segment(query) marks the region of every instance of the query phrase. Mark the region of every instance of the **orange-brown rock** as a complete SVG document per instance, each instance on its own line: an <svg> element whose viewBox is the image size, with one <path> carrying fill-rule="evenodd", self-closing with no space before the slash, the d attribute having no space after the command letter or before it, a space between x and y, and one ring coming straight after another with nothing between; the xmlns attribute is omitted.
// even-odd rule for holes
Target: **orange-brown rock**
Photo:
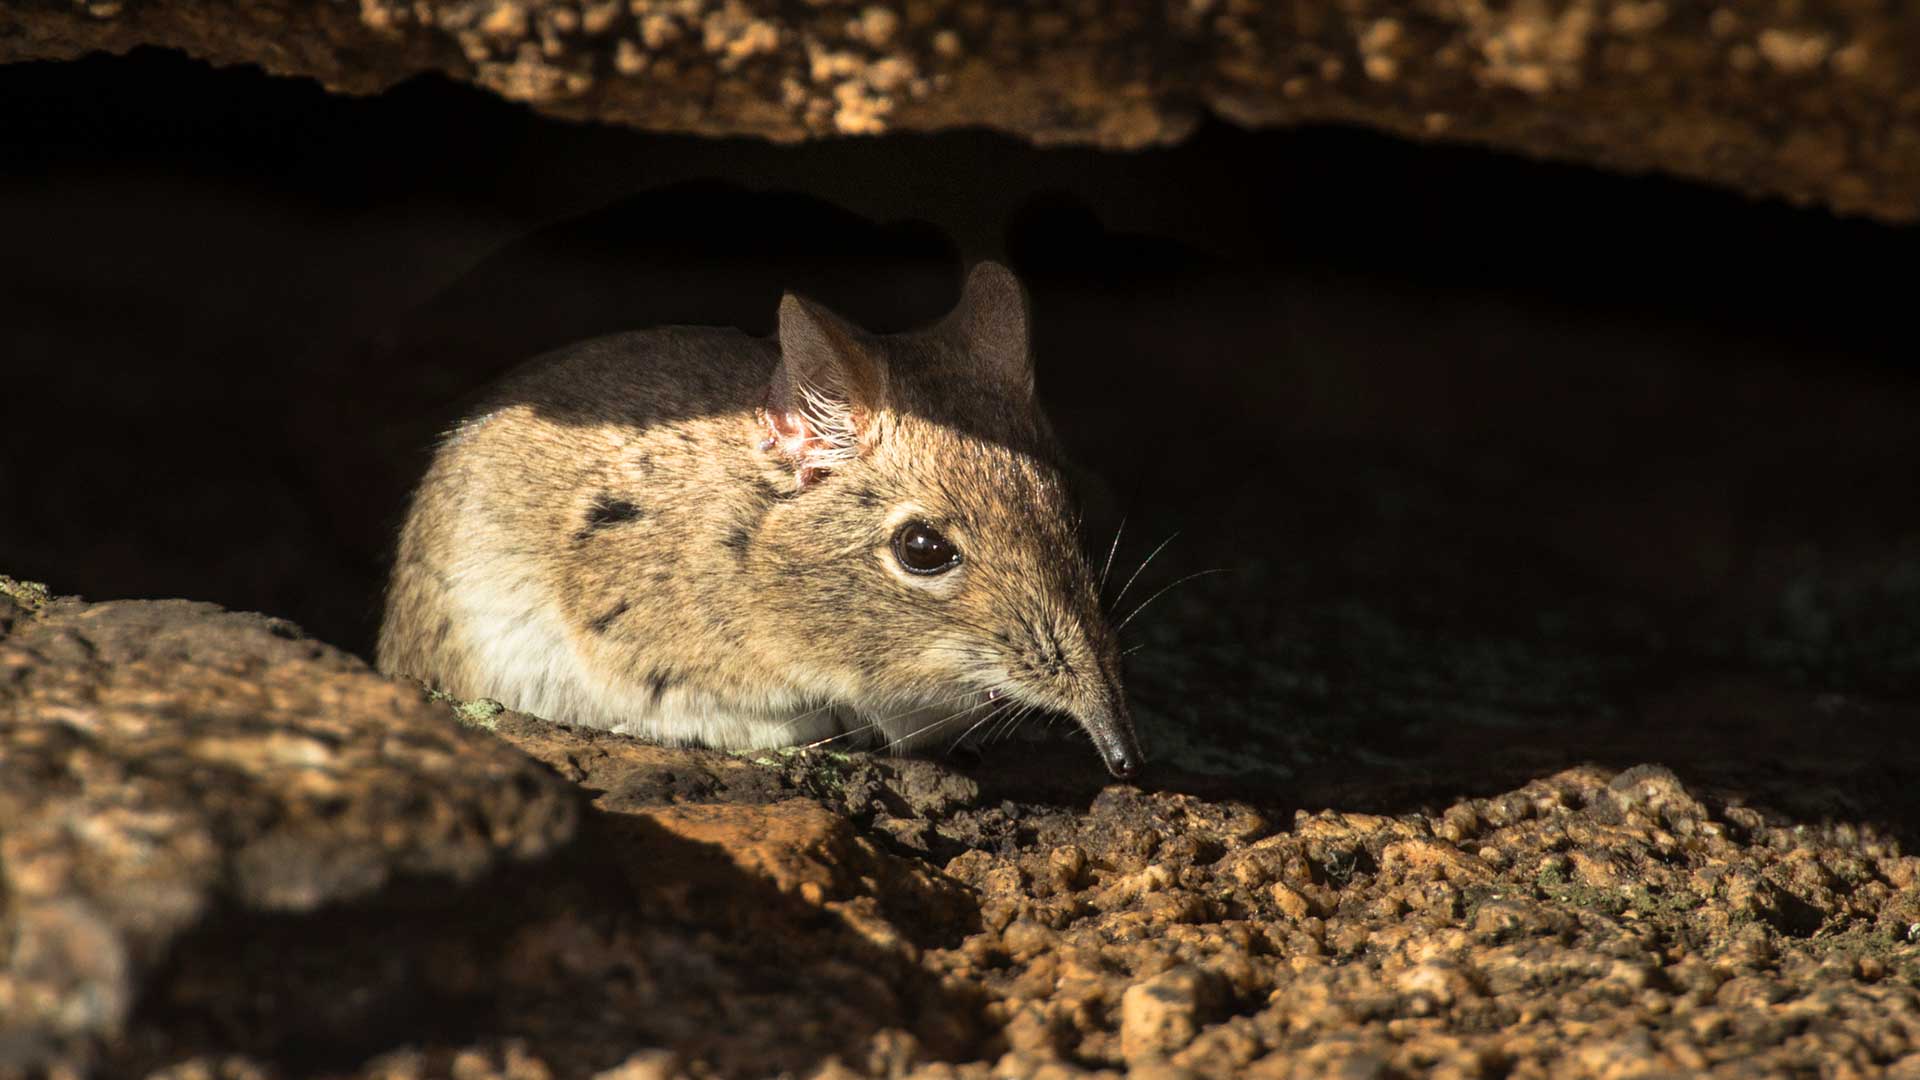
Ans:
<svg viewBox="0 0 1920 1080"><path fill-rule="evenodd" d="M290 916L367 899L401 880L464 886L504 864L548 855L573 836L577 798L556 778L509 747L463 727L415 691L376 675L358 659L308 639L284 621L182 601L87 604L47 597L0 578L0 742L0 939L0 1045L20 1046L29 1061L120 1033L143 984L188 930L228 910Z"/></svg>

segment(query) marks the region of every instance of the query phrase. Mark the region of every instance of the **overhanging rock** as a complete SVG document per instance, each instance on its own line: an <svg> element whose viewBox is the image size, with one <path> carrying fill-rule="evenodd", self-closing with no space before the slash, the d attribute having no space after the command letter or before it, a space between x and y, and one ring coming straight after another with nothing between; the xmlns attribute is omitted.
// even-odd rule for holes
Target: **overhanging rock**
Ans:
<svg viewBox="0 0 1920 1080"><path fill-rule="evenodd" d="M1706 5L1653 0L1168 0L1161 2L919 0L885 3L741 0L30 0L0 9L0 62L67 57L146 44L174 47L217 63L250 63L354 93L375 92L423 71L438 71L563 117L596 119L650 130L792 139L981 125L1039 142L1134 148L1180 141L1206 112L1255 127L1327 122L1362 124L1417 139L1461 141L1627 171L1658 170L1743 191L1903 222L1920 214L1920 7L1854 2Z"/></svg>

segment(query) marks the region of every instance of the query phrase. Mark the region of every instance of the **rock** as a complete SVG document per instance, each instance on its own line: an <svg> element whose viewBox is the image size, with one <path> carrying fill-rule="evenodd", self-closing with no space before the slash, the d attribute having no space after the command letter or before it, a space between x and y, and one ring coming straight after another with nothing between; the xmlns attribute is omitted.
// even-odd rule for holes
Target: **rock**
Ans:
<svg viewBox="0 0 1920 1080"><path fill-rule="evenodd" d="M1222 1003L1225 994L1219 977L1194 967L1180 967L1162 973L1129 988L1122 997L1120 1030L1121 1052L1128 1062L1141 1062L1170 1055L1190 1044Z"/></svg>
<svg viewBox="0 0 1920 1080"><path fill-rule="evenodd" d="M756 803L772 802L792 795L779 776L745 756L691 748L661 746L604 731L570 727L507 710L495 717L491 731L593 796L595 808L611 812L628 812L676 802L717 800Z"/></svg>
<svg viewBox="0 0 1920 1080"><path fill-rule="evenodd" d="M1164 1062L1150 1061L1134 1067L1130 1067L1127 1073L1129 1080L1193 1080L1198 1075L1189 1070Z"/></svg>
<svg viewBox="0 0 1920 1080"><path fill-rule="evenodd" d="M636 1053L615 1067L596 1075L593 1080L670 1080L678 1074L679 1064L674 1053L666 1050L649 1050Z"/></svg>
<svg viewBox="0 0 1920 1080"><path fill-rule="evenodd" d="M1129 149L1181 140L1207 112L1243 125L1363 124L1415 139L1461 141L1634 172L1655 169L1748 192L1907 222L1920 212L1920 11L1904 5L1691 9L1656 0L1507 5L1416 5L1400 0L1268 0L1245 3L989 4L944 0L915 4L751 6L731 0L578 4L575 0L370 0L352 6L316 0L273 0L210 11L189 0L81 0L11 7L0 13L0 62L58 58L158 44L218 63L254 64L353 93L374 93L426 71L438 71L559 116L710 135L751 134L780 140L983 125L1043 144L1082 143Z"/></svg>
<svg viewBox="0 0 1920 1080"><path fill-rule="evenodd" d="M1912 1053L1903 1057L1889 1065L1885 1074L1888 1080L1920 1080L1920 1053Z"/></svg>
<svg viewBox="0 0 1920 1080"><path fill-rule="evenodd" d="M1407 1000L1408 1010L1416 1015L1424 1015L1451 1007L1457 1002L1474 994L1471 984L1451 964L1429 961L1414 966L1401 973L1396 980L1396 987Z"/></svg>
<svg viewBox="0 0 1920 1080"><path fill-rule="evenodd" d="M742 876L764 884L776 894L810 908L833 911L874 944L889 950L911 950L899 926L915 926L915 936L951 937L968 926L973 908L957 884L912 862L892 857L857 835L848 820L806 800L792 799L766 806L698 805L651 809L636 814L635 823L645 822L677 841L647 847L628 869L655 890L668 881L675 895L686 897L689 905L713 905L708 911L725 909L728 891Z"/></svg>
<svg viewBox="0 0 1920 1080"><path fill-rule="evenodd" d="M1305 918L1311 913L1308 903L1298 892L1283 883L1276 883L1269 888L1269 894L1277 908L1287 917L1295 919Z"/></svg>
<svg viewBox="0 0 1920 1080"><path fill-rule="evenodd" d="M366 899L400 880L467 884L505 863L547 856L573 835L577 799L555 776L506 745L464 729L416 690L380 677L352 657L306 638L287 622L183 601L88 603L47 599L30 611L10 589L0 624L0 935L12 944L0 958L0 1045L29 1062L75 1053L122 1030L142 984L190 927L221 912L300 913Z"/></svg>

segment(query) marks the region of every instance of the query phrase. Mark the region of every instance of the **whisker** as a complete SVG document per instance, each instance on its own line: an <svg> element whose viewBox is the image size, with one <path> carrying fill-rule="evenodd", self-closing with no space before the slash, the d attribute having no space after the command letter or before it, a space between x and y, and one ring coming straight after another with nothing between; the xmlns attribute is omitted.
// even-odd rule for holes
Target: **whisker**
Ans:
<svg viewBox="0 0 1920 1080"><path fill-rule="evenodd" d="M877 727L880 721L876 720L796 748L803 751L816 749L828 745L841 739L860 734Z"/></svg>
<svg viewBox="0 0 1920 1080"><path fill-rule="evenodd" d="M1128 614L1113 630L1117 635L1129 622L1150 604L1164 594L1179 585L1197 578L1212 574L1230 572L1231 568L1214 568L1187 575L1162 588Z"/></svg>
<svg viewBox="0 0 1920 1080"><path fill-rule="evenodd" d="M893 720L925 707L924 705L917 704L885 716L877 717L859 726L802 746L798 749L807 750L814 749L844 738L869 731ZM973 696L969 693L939 699L941 704L949 704Z"/></svg>
<svg viewBox="0 0 1920 1080"><path fill-rule="evenodd" d="M793 717L781 724L777 730L783 733L801 722L826 710L835 707L838 703L829 701L821 705Z"/></svg>
<svg viewBox="0 0 1920 1080"><path fill-rule="evenodd" d="M1099 580L1099 590L1104 593L1120 541L1121 542L1127 520L1124 514L1115 532L1115 534Z"/></svg>
<svg viewBox="0 0 1920 1080"><path fill-rule="evenodd" d="M1018 709L1000 711L996 716L995 721L981 737L982 745L988 745L998 740L1004 727L1005 721L1013 716Z"/></svg>
<svg viewBox="0 0 1920 1080"><path fill-rule="evenodd" d="M950 748L959 746L970 736L984 724L1007 711L1014 703L1009 700L990 712L972 725L953 741Z"/></svg>
<svg viewBox="0 0 1920 1080"><path fill-rule="evenodd" d="M877 752L885 752L894 748L908 740L913 739L933 731L947 723L976 709L986 707L987 701L970 703L959 710L940 719L923 725L880 747ZM904 715L915 710L908 709L897 715ZM968 697L975 696L969 693Z"/></svg>
<svg viewBox="0 0 1920 1080"><path fill-rule="evenodd" d="M1144 570L1180 533L1175 531L1150 552L1112 601L1113 607L1118 605Z"/></svg>
<svg viewBox="0 0 1920 1080"><path fill-rule="evenodd" d="M1004 723L999 725L1001 729L995 738L1004 739L1011 737L1021 723L1034 713L1036 707L1030 705L1015 712L1005 719Z"/></svg>
<svg viewBox="0 0 1920 1080"><path fill-rule="evenodd" d="M984 706L973 704L932 722L925 724L894 739L877 748L874 753L886 753L894 750L910 740L917 739L943 726Z"/></svg>

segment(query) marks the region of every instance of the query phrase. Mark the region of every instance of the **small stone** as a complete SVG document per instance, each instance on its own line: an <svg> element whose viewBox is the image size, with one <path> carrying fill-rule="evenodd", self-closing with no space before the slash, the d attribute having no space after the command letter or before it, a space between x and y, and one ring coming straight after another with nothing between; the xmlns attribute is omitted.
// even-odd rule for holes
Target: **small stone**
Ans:
<svg viewBox="0 0 1920 1080"><path fill-rule="evenodd" d="M1757 41L1759 53L1774 67L1787 74L1802 74L1818 68L1826 59L1831 49L1831 40L1823 33L1770 29L1759 34Z"/></svg>
<svg viewBox="0 0 1920 1080"><path fill-rule="evenodd" d="M514 40L527 36L529 19L527 9L520 4L510 0L497 6L481 21L480 30L489 37L502 40Z"/></svg>
<svg viewBox="0 0 1920 1080"><path fill-rule="evenodd" d="M1190 1069L1180 1067L1165 1061L1153 1060L1129 1067L1127 1074L1128 1080L1194 1080L1199 1074Z"/></svg>
<svg viewBox="0 0 1920 1080"><path fill-rule="evenodd" d="M862 12L854 25L854 32L870 47L876 49L883 48L891 42L899 26L899 16L887 8L871 5Z"/></svg>
<svg viewBox="0 0 1920 1080"><path fill-rule="evenodd" d="M1224 998L1224 986L1216 975L1188 965L1169 970L1128 988L1121 1001L1121 1052L1129 1063L1149 1060L1174 1053L1191 1042Z"/></svg>
<svg viewBox="0 0 1920 1080"><path fill-rule="evenodd" d="M1913 1053L1905 1056L1891 1063L1884 1075L1887 1080L1920 1080L1920 1053Z"/></svg>
<svg viewBox="0 0 1920 1080"><path fill-rule="evenodd" d="M635 1053L626 1058L622 1063L595 1075L593 1080L669 1080L682 1074L678 1057L671 1050L655 1049Z"/></svg>
<svg viewBox="0 0 1920 1080"><path fill-rule="evenodd" d="M1277 907L1287 916L1294 919L1305 918L1310 912L1310 908L1305 898L1299 893L1283 883L1275 883L1268 892Z"/></svg>
<svg viewBox="0 0 1920 1080"><path fill-rule="evenodd" d="M1058 1053L1058 1034L1053 1022L1044 1009L1037 1005L1029 1004L1019 1009L1008 1022L1004 1030L1008 1044L1015 1052L1042 1058L1056 1057Z"/></svg>

